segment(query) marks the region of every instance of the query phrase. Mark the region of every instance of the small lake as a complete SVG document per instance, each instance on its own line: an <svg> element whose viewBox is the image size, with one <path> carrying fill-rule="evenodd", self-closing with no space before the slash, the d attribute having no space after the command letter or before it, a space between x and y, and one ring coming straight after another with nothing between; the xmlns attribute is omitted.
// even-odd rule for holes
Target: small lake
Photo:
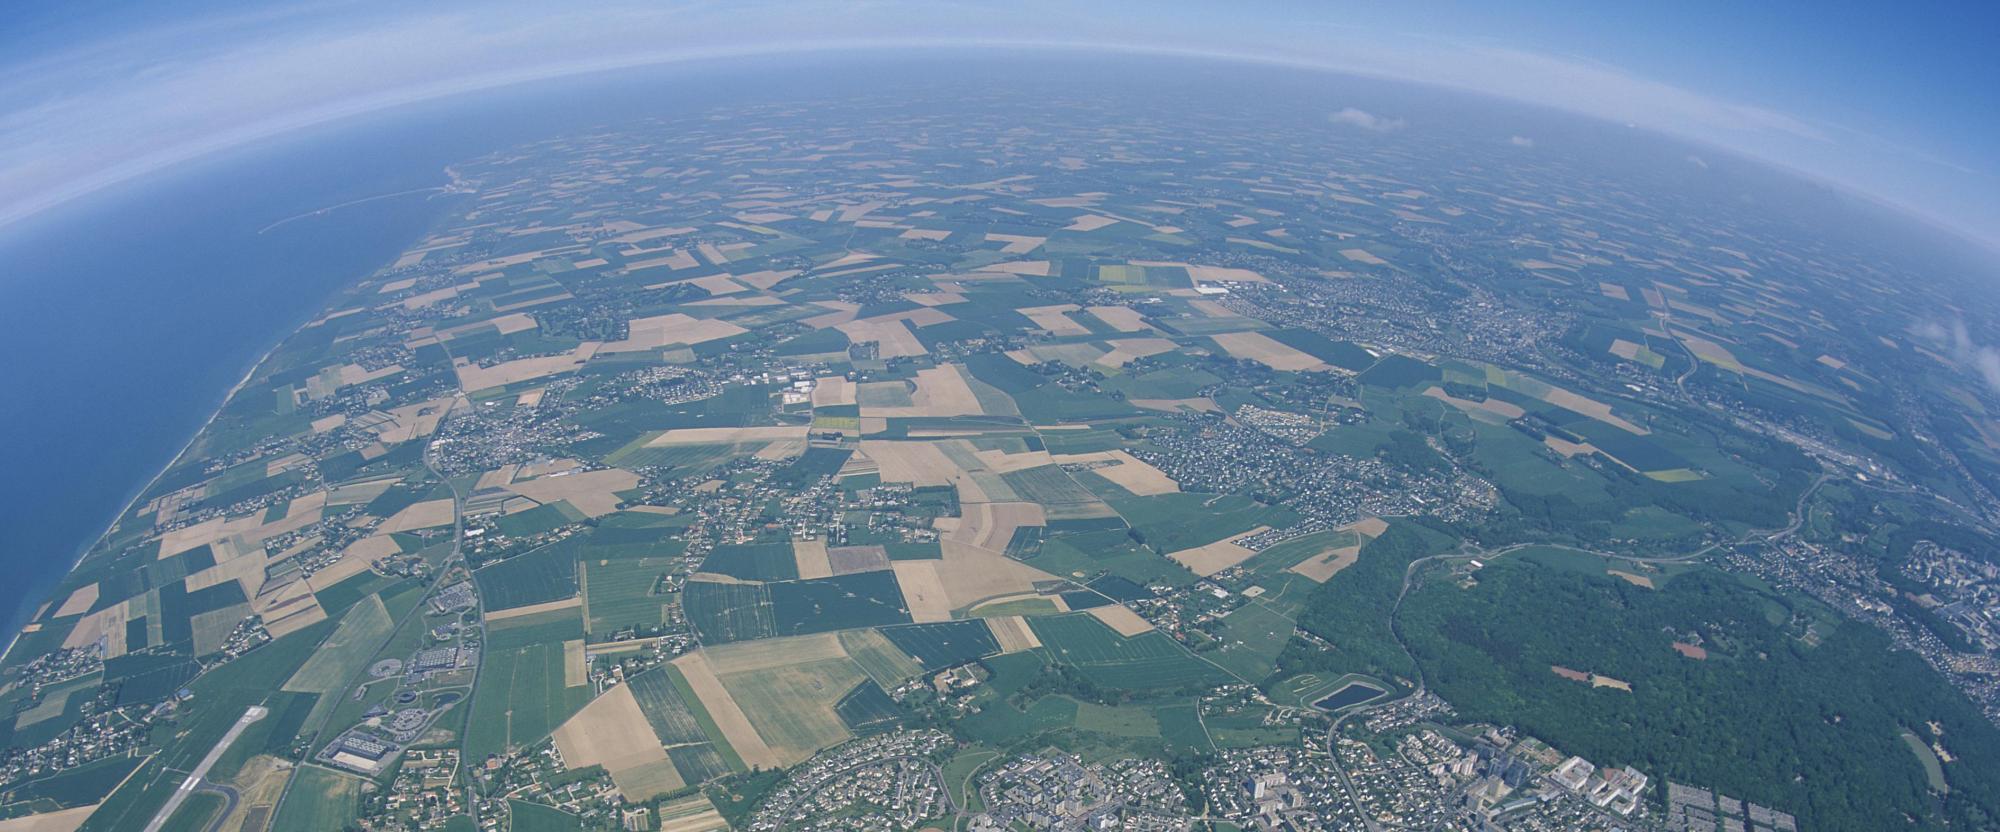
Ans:
<svg viewBox="0 0 2000 832"><path fill-rule="evenodd" d="M1366 702L1386 693L1383 689L1359 682L1352 682L1314 703L1316 707L1331 712Z"/></svg>

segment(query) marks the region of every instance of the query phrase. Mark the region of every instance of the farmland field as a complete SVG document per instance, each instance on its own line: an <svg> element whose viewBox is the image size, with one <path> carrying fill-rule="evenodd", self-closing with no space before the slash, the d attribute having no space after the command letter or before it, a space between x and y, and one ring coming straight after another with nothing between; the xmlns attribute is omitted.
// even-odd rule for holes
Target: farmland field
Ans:
<svg viewBox="0 0 2000 832"><path fill-rule="evenodd" d="M1087 613L1028 618L1029 624L1049 654L1078 668L1086 677L1105 687L1137 690L1182 688L1225 683L1234 677L1197 658L1162 633L1156 631L1125 638Z"/></svg>
<svg viewBox="0 0 2000 832"><path fill-rule="evenodd" d="M1000 648L988 626L982 621L973 620L923 624L914 624L882 628L881 633L904 652L917 660L926 671L953 666L998 652Z"/></svg>
<svg viewBox="0 0 2000 832"><path fill-rule="evenodd" d="M475 572L482 599L490 610L501 610L538 604L573 596L577 590L576 563L576 545L569 541L555 544L484 567Z"/></svg>
<svg viewBox="0 0 2000 832"><path fill-rule="evenodd" d="M572 687L566 684L564 647L560 641L535 643L516 647L492 647L484 653L481 683L473 696L464 744L466 754L474 760L540 741L592 698L588 685Z"/></svg>
<svg viewBox="0 0 2000 832"><path fill-rule="evenodd" d="M906 622L910 620L894 571L882 570L826 578L785 582L767 585L777 635L794 635Z"/></svg>
<svg viewBox="0 0 2000 832"><path fill-rule="evenodd" d="M779 633L769 590L763 585L731 584L707 581L689 581L683 590L682 599L690 623L706 643L714 644L771 637Z"/></svg>
<svg viewBox="0 0 2000 832"><path fill-rule="evenodd" d="M655 594L660 579L673 564L670 558L629 557L612 560L586 561L577 566L585 592L585 607L588 613L587 628L593 638L602 639L622 628L636 625L655 626L663 624L666 606L672 600L670 596Z"/></svg>
<svg viewBox="0 0 2000 832"><path fill-rule="evenodd" d="M306 766L297 770L272 822L272 829L298 830L302 832L344 832L359 818L362 778L315 766Z"/></svg>

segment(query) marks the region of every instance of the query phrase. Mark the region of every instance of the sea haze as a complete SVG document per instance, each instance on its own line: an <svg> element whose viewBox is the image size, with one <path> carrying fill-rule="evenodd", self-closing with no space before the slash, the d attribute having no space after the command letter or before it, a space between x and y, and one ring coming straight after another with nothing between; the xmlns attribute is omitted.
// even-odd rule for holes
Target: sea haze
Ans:
<svg viewBox="0 0 2000 832"><path fill-rule="evenodd" d="M111 519L173 458L220 405L226 393L279 340L313 317L339 290L391 261L448 210L452 200L431 192L379 199L270 226L275 222L349 201L445 184L447 165L514 144L601 123L676 111L721 90L696 87L684 71L657 71L613 79L595 78L533 86L386 113L207 161L0 232L0 421L8 445L0 478L0 603L11 637Z"/></svg>
<svg viewBox="0 0 2000 832"><path fill-rule="evenodd" d="M124 504L171 460L265 351L320 310L338 290L386 264L449 209L452 200L427 193L379 199L268 227L279 220L360 199L444 184L447 165L527 142L655 117L686 116L714 105L864 95L895 96L921 86L1000 85L1029 96L1082 83L1113 85L1170 104L1194 95L1217 109L1272 106L1331 131L1361 129L1332 117L1349 107L1380 115L1381 141L1406 141L1401 125L1444 128L1498 144L1525 133L1534 137L1531 152L1560 151L1581 166L1652 170L1660 187L1728 194L1816 212L1824 227L1859 227L1851 203L1757 165L1713 155L1693 167L1689 146L1550 111L1397 83L1225 63L1125 57L1110 61L1066 52L998 52L873 58L829 54L696 63L534 84L396 109L203 162L0 231L0 434L10 442L0 477L0 562L12 579L0 586L0 612L11 613L10 636ZM1963 250L1954 246L1901 246L1901 254Z"/></svg>

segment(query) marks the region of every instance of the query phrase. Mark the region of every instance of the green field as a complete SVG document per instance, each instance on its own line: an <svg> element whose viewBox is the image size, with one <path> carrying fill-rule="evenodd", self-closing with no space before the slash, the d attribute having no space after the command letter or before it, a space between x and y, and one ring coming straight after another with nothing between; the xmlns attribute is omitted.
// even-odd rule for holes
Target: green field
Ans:
<svg viewBox="0 0 2000 832"><path fill-rule="evenodd" d="M702 563L702 571L753 581L790 581L799 577L792 545L788 543L770 543L766 544L733 544L717 546Z"/></svg>
<svg viewBox="0 0 2000 832"><path fill-rule="evenodd" d="M838 635L840 643L847 654L878 684L892 688L925 672L925 668L876 629L842 630ZM983 622L973 622L983 626Z"/></svg>
<svg viewBox="0 0 2000 832"><path fill-rule="evenodd" d="M840 658L811 661L776 669L720 675L722 681L760 736L773 748L816 749L839 743L850 734L833 709L841 698L868 677L851 660Z"/></svg>
<svg viewBox="0 0 2000 832"><path fill-rule="evenodd" d="M512 832L565 832L585 828L583 818L549 806L511 799L507 801L511 820L509 828Z"/></svg>
<svg viewBox="0 0 2000 832"><path fill-rule="evenodd" d="M366 781L361 778L313 765L301 766L293 775L272 822L271 829L304 832L345 832L359 819L361 788Z"/></svg>
<svg viewBox="0 0 2000 832"><path fill-rule="evenodd" d="M572 538L477 569L475 573L482 602L489 612L544 603L574 596L577 591L576 561L578 544Z"/></svg>
<svg viewBox="0 0 2000 832"><path fill-rule="evenodd" d="M903 625L883 628L879 631L900 650L916 660L925 671L949 667L999 652L999 647L990 629L982 620L961 621Z"/></svg>
<svg viewBox="0 0 2000 832"><path fill-rule="evenodd" d="M858 735L863 735L891 729L898 725L902 717L902 711L880 686L871 680L864 680L839 700L833 708L846 728Z"/></svg>
<svg viewBox="0 0 2000 832"><path fill-rule="evenodd" d="M211 792L197 792L188 797L161 828L160 832L206 832L226 806L225 798L219 794Z"/></svg>
<svg viewBox="0 0 2000 832"><path fill-rule="evenodd" d="M1254 602L1238 608L1223 619L1223 627L1218 637L1223 645L1203 655L1241 678L1259 680L1273 672L1277 657L1291 637L1295 625L1293 621L1262 604Z"/></svg>
<svg viewBox="0 0 2000 832"><path fill-rule="evenodd" d="M688 620L705 645L773 637L779 633L769 592L764 585L729 584L707 581L689 581L684 585L682 600Z"/></svg>
<svg viewBox="0 0 2000 832"><path fill-rule="evenodd" d="M669 663L662 666L661 670L671 684L678 699L697 723L710 742L710 746L730 771L743 772L749 768L729 743L678 668Z"/></svg>
<svg viewBox="0 0 2000 832"><path fill-rule="evenodd" d="M585 590L585 607L588 614L587 627L593 638L604 638L625 627L638 626L657 626L663 623L670 596L654 594L659 580L672 566L674 559L665 557L630 557L604 560L587 560L578 566L580 582Z"/></svg>
<svg viewBox="0 0 2000 832"><path fill-rule="evenodd" d="M1087 678L1107 688L1135 690L1161 690L1204 687L1236 680L1229 674L1199 659L1164 634L1156 631L1125 638L1087 613L1029 618L1029 624L1051 656L1075 667Z"/></svg>
<svg viewBox="0 0 2000 832"><path fill-rule="evenodd" d="M477 687L472 698L471 711L463 742L467 759L480 760L511 748L520 748L540 741L591 699L590 686L565 687L564 650L561 640L510 647L489 647L484 654Z"/></svg>
<svg viewBox="0 0 2000 832"><path fill-rule="evenodd" d="M343 697L339 696L363 669L395 625L379 595L370 595L349 609L331 635L283 686L284 691L319 694L318 700L302 727L316 732Z"/></svg>
<svg viewBox="0 0 2000 832"><path fill-rule="evenodd" d="M892 570L880 570L817 579L792 581L767 585L777 635L798 635L862 627L904 623L910 620L909 612L903 605L902 593Z"/></svg>
<svg viewBox="0 0 2000 832"><path fill-rule="evenodd" d="M632 677L628 682L634 696L661 743L668 746L708 742L708 737L664 670L658 668Z"/></svg>

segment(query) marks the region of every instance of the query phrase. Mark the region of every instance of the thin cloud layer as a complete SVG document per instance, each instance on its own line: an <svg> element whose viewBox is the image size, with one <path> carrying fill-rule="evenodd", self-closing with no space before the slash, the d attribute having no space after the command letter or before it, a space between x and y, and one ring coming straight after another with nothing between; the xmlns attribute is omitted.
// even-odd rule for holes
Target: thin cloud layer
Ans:
<svg viewBox="0 0 2000 832"><path fill-rule="evenodd" d="M1330 118L1335 123L1377 132L1391 132L1402 128L1407 124L1401 118L1386 118L1357 108L1347 107L1333 114Z"/></svg>
<svg viewBox="0 0 2000 832"><path fill-rule="evenodd" d="M0 225L181 162L295 129L402 104L564 75L697 59L848 48L879 52L910 47L1053 47L1238 60L1420 82L1525 101L1661 131L1779 162L1865 191L1887 171L1928 169L1935 164L1911 157L1899 168L1849 145L1848 133L1770 109L1713 97L1595 63L1505 47L1416 38L1249 10L1241 14L1169 2L1162 13L1126 15L1118 4L1081 6L1048 1L921 3L914 0L610 4L581 9L525 2L470 7L434 4L387 8L314 6L109 35L65 50L0 60ZM1888 200L1964 217L1982 231L2000 229L2000 196L1978 206L1936 204L1938 191L1913 187L1901 192L1872 190ZM1403 126L1396 118L1354 109L1333 115L1336 123L1381 132ZM1943 194L1967 190L1962 179L1948 179Z"/></svg>

